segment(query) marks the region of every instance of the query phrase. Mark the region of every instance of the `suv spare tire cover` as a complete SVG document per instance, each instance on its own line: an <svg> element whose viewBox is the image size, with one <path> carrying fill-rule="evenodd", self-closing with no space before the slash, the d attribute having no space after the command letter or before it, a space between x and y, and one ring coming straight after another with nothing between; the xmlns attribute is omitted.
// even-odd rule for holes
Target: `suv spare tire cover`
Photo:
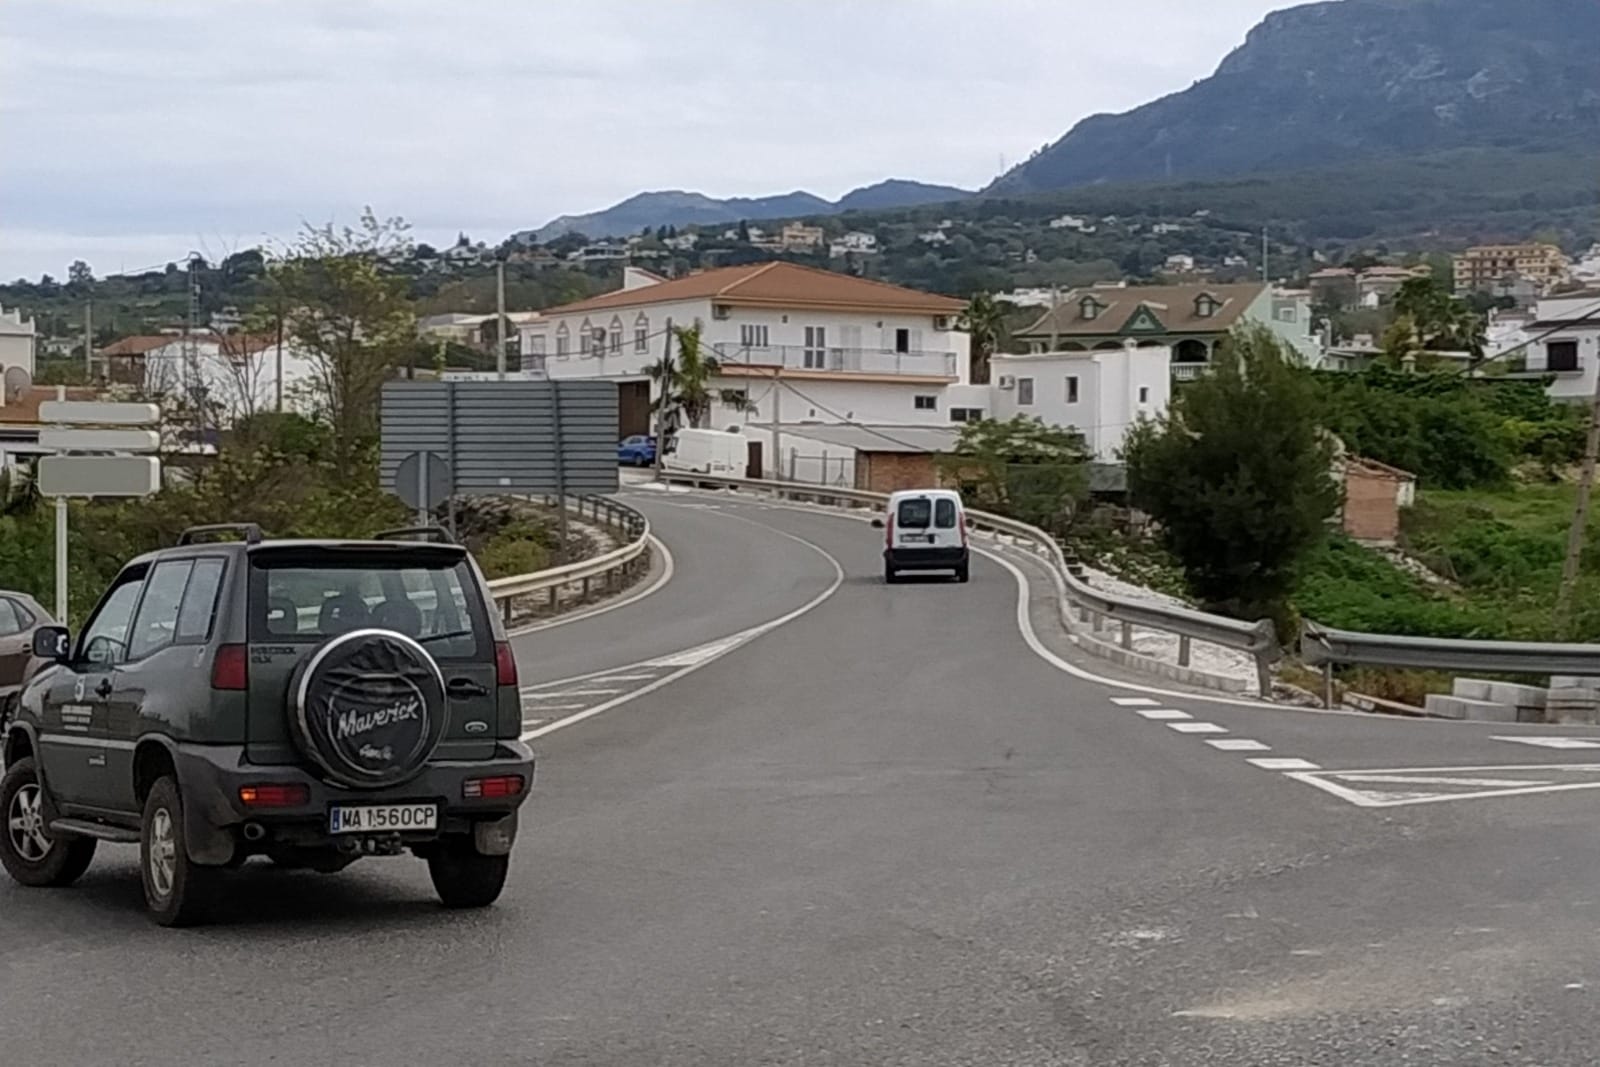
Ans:
<svg viewBox="0 0 1600 1067"><path fill-rule="evenodd" d="M301 751L333 782L356 788L380 788L406 781L421 770L443 736L447 711L444 681L436 661L417 641L394 631L362 629L331 638L301 662L290 685L290 728Z"/></svg>

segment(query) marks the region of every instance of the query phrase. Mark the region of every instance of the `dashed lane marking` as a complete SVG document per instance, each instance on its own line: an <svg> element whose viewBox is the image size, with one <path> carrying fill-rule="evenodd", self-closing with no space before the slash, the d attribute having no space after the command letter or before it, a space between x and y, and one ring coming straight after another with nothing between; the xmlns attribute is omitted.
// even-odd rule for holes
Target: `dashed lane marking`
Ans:
<svg viewBox="0 0 1600 1067"><path fill-rule="evenodd" d="M1600 740L1574 737L1518 736L1493 736L1492 740L1563 750L1584 749L1600 749Z"/></svg>
<svg viewBox="0 0 1600 1067"><path fill-rule="evenodd" d="M1187 734L1207 734L1228 733L1227 729L1217 724L1206 722L1168 722L1167 727L1177 732Z"/></svg>
<svg viewBox="0 0 1600 1067"><path fill-rule="evenodd" d="M1175 709L1150 709L1137 712L1141 717L1154 721L1187 720L1192 718L1191 714Z"/></svg>
<svg viewBox="0 0 1600 1067"><path fill-rule="evenodd" d="M612 696L624 691L619 688L593 688L550 691L546 690L538 691L525 691L523 695L530 699L565 698L584 696Z"/></svg>
<svg viewBox="0 0 1600 1067"><path fill-rule="evenodd" d="M1320 769L1319 765L1303 759L1293 758L1265 757L1248 759L1248 763L1261 769L1275 771L1316 771Z"/></svg>
<svg viewBox="0 0 1600 1067"><path fill-rule="evenodd" d="M1256 740L1236 738L1225 738L1221 739L1206 740L1206 744L1221 751L1237 752L1242 751L1270 751L1270 746Z"/></svg>
<svg viewBox="0 0 1600 1067"><path fill-rule="evenodd" d="M1153 707L1158 705L1159 701L1146 697L1111 697L1109 702L1122 707Z"/></svg>

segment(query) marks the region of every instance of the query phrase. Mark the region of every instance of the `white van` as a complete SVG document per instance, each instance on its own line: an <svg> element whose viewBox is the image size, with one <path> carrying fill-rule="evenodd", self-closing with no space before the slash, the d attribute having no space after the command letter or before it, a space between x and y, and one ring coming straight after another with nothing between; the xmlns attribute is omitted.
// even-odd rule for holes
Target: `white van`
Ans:
<svg viewBox="0 0 1600 1067"><path fill-rule="evenodd" d="M748 463L748 441L742 434L711 429L686 428L678 431L661 461L662 467L672 471L703 474L721 477L744 477Z"/></svg>
<svg viewBox="0 0 1600 1067"><path fill-rule="evenodd" d="M886 518L873 520L873 527L885 529L885 583L894 583L902 571L933 570L951 570L957 582L967 582L969 577L968 525L960 493L946 489L896 491L889 498Z"/></svg>

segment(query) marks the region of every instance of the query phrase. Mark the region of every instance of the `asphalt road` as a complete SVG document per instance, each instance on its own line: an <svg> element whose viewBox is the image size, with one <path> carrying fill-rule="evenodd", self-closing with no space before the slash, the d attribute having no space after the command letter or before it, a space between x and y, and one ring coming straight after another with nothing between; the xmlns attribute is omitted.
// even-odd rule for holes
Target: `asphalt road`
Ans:
<svg viewBox="0 0 1600 1067"><path fill-rule="evenodd" d="M236 879L222 924L197 931L159 931L143 919L132 850L107 849L77 889L53 893L0 886L0 1050L14 1063L424 1063L542 1064L1585 1065L1596 1062L1597 800L1597 753L1502 738L1586 740L1596 732L1414 722L1258 708L1113 678L1056 632L1038 586L1022 612L1037 648L1019 630L1017 575L985 558L967 586L935 581L883 586L875 534L860 522L713 497L635 494L676 558L673 581L635 604L520 641L524 677L576 707L530 719L543 761L506 893L497 908L463 916L437 910L420 863L368 860L334 878L253 869ZM624 681L574 686L557 680L590 672ZM562 715L604 709L564 727Z"/></svg>

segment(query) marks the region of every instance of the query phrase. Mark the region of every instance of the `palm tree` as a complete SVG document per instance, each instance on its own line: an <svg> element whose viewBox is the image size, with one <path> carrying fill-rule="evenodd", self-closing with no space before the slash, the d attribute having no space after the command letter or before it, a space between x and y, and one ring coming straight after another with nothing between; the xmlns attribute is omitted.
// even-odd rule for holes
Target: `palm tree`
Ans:
<svg viewBox="0 0 1600 1067"><path fill-rule="evenodd" d="M971 380L973 384L987 384L990 379L990 358L1001 346L1005 330L1004 315L998 303L991 294L979 292L973 296L961 317L961 326L969 333L972 345Z"/></svg>
<svg viewBox="0 0 1600 1067"><path fill-rule="evenodd" d="M679 414L691 427L701 428L710 411L714 400L719 399L730 406L739 407L744 401L742 392L713 390L712 383L720 372L720 361L703 346L700 326L674 328L673 332L677 342L677 356L675 360L670 352L660 361L646 367L646 372L658 388L657 410L661 412L664 424L671 421L674 414Z"/></svg>

